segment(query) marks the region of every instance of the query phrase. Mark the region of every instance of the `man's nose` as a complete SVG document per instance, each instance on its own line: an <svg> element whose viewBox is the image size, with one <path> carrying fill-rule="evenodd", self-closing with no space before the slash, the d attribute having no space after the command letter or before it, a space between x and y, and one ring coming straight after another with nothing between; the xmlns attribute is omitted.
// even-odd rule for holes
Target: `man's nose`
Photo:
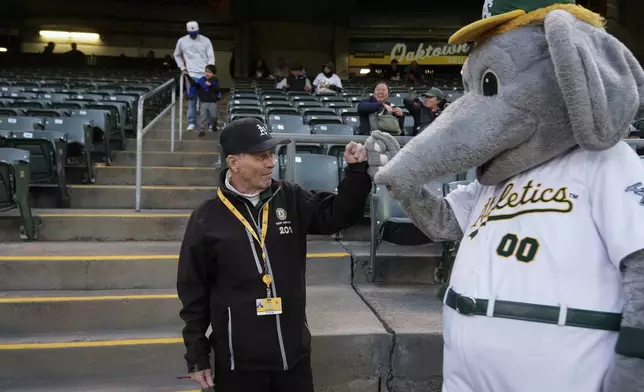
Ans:
<svg viewBox="0 0 644 392"><path fill-rule="evenodd" d="M275 167L276 165L276 159L278 158L272 157L267 157L265 161L266 167L271 169Z"/></svg>

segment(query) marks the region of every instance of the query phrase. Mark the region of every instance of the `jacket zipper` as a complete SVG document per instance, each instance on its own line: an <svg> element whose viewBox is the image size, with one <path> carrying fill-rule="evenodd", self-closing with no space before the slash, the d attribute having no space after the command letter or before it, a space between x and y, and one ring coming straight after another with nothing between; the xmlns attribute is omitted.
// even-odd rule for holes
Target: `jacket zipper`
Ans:
<svg viewBox="0 0 644 392"><path fill-rule="evenodd" d="M231 309L232 308L228 307L228 340L230 356L230 370L233 371L235 370L235 362L233 346L232 335L232 314Z"/></svg>
<svg viewBox="0 0 644 392"><path fill-rule="evenodd" d="M283 365L283 370L287 372L288 367L285 350L283 335L281 327L281 322L280 315L276 315L276 325L279 344ZM256 222L261 221L261 210L265 204L270 202L281 189L281 185L268 200L259 207L258 219L255 220L251 211L247 204L244 203L260 236L262 235L261 229ZM266 264L268 268L267 272L274 276L265 244L262 250L266 256ZM256 263L259 263L259 261L255 247L255 244L252 237L250 237L250 233L248 233ZM271 285L273 296L278 297L274 278Z"/></svg>

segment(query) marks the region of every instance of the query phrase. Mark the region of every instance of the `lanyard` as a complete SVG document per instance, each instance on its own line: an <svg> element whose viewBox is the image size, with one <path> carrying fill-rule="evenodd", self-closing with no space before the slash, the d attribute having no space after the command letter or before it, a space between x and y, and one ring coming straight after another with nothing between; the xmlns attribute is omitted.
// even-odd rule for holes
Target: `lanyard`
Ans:
<svg viewBox="0 0 644 392"><path fill-rule="evenodd" d="M262 209L261 236L261 240L258 236L256 231L236 208L223 194L220 187L218 190L218 197L233 214L238 220L250 233L257 242L262 250L262 257L265 267L265 272L262 278L263 281L267 287L267 294L270 299L270 285L272 282L272 276L268 274L267 256L265 252L265 239L267 234L268 228L269 202L266 203Z"/></svg>

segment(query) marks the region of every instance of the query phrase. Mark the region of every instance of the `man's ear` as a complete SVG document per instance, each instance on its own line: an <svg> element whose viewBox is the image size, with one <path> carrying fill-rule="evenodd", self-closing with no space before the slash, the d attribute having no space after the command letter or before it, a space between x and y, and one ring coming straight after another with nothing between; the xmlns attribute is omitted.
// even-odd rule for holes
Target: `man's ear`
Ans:
<svg viewBox="0 0 644 392"><path fill-rule="evenodd" d="M582 148L590 150L603 150L611 147L626 135L630 123L639 115L644 114L644 72L632 53L618 40L604 31L580 20L567 11L556 10L549 12L545 19L545 34L555 71L557 80L564 99L575 140Z"/></svg>

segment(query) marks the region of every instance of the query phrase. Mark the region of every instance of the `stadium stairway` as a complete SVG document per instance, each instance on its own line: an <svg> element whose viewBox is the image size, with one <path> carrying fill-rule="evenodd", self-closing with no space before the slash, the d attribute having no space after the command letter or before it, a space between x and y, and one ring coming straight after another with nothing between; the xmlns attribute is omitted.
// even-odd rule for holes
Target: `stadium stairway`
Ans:
<svg viewBox="0 0 644 392"><path fill-rule="evenodd" d="M178 300L175 292L176 264L181 240L191 209L205 199L215 195L218 166L217 132L199 140L194 133L186 133L174 153L169 152L169 120L165 120L147 134L144 142L142 212L134 212L135 151L117 152L112 167L97 167L96 184L71 186L72 209L54 209L53 201L44 196L36 198L34 214L39 221L39 240L20 243L17 215L0 215L0 391L163 391L197 391L196 383L177 377L186 375ZM364 266L369 258L369 227L359 226L346 231L341 239L311 237L308 244L307 270L308 288L308 316L313 336L313 363L316 392L440 391L442 344L440 303L435 299L437 288L432 284L433 270L440 256L439 246L403 247L382 244L378 256L390 268L385 281L375 284L366 281ZM132 139L127 148L136 146Z"/></svg>

